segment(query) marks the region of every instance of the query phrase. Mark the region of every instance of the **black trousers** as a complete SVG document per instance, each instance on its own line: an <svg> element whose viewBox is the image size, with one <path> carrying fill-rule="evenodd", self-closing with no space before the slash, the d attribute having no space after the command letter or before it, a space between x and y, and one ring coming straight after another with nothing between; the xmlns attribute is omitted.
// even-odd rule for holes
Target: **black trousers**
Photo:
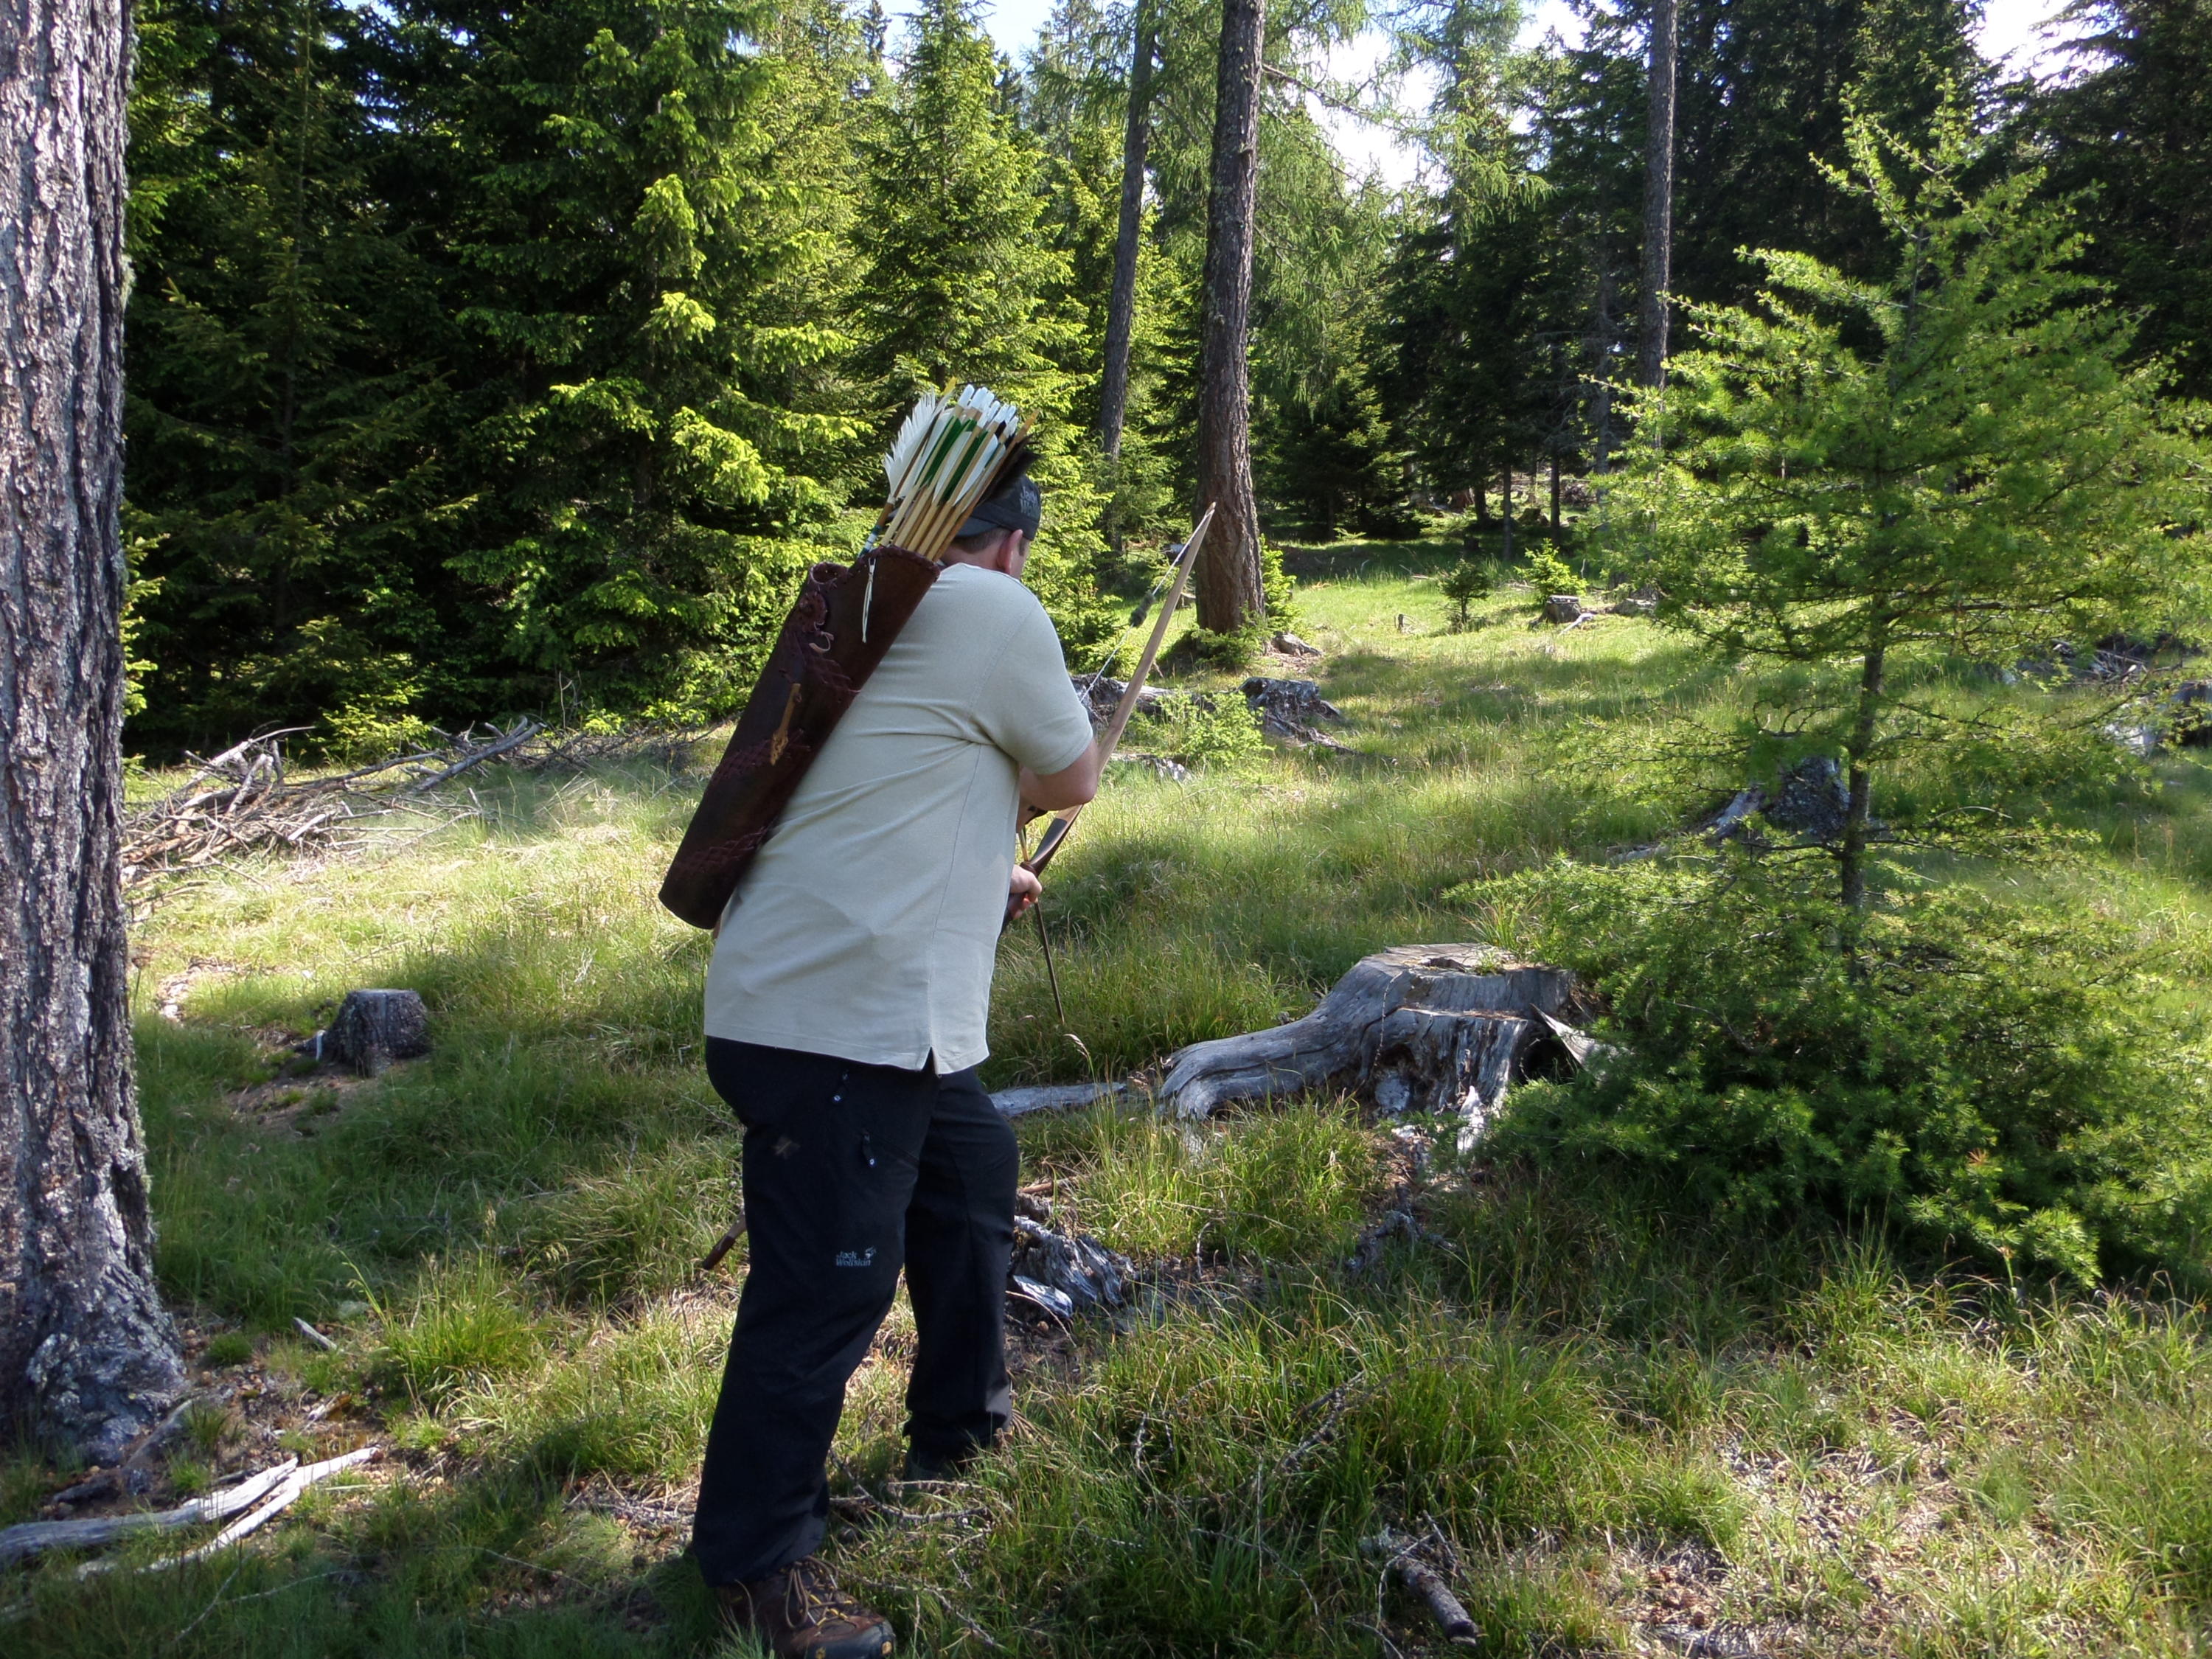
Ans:
<svg viewBox="0 0 2212 1659"><path fill-rule="evenodd" d="M823 1537L829 1504L825 1468L849 1378L866 1354L904 1267L919 1340L907 1396L908 1438L920 1457L941 1463L990 1444L1011 1417L1011 1394L1003 1352L1004 1310L1019 1159L1014 1135L969 1069L946 1077L710 1037L706 1047L709 1079L741 1121L749 1267L701 1475L692 1549L708 1583L750 1581L814 1552Z"/></svg>

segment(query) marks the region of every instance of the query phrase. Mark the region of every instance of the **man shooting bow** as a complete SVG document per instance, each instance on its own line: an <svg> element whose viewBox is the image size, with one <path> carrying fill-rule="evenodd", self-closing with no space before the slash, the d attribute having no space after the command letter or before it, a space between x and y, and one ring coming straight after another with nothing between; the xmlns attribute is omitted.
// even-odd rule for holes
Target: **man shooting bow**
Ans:
<svg viewBox="0 0 2212 1659"><path fill-rule="evenodd" d="M974 509L943 558L944 568L825 744L723 914L706 983L708 1079L739 1120L750 1264L700 1480L692 1550L726 1620L793 1659L879 1659L893 1650L889 1622L842 1592L817 1554L829 1508L825 1466L850 1376L867 1352L905 1269L918 1346L907 1395L909 1479L942 1478L992 1445L1012 1410L1002 1335L1019 1156L1013 1133L978 1082L996 945L1002 926L1036 901L1039 881L1014 861L1019 805L1054 811L1090 801L1099 784L1099 752L1045 610L1019 579L1041 519L1041 491L1025 474Z"/></svg>

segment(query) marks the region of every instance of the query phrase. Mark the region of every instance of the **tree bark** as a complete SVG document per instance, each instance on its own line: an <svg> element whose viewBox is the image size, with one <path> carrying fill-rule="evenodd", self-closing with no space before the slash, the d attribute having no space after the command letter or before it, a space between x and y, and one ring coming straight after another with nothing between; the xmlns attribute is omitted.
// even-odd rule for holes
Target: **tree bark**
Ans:
<svg viewBox="0 0 2212 1659"><path fill-rule="evenodd" d="M1865 865L1871 826L1871 782L1869 758L1875 743L1885 676L1886 627L1878 618L1871 629L1869 644L1863 659L1862 678L1853 725L1845 743L1849 800L1838 854L1841 901L1847 909L1863 912L1866 902Z"/></svg>
<svg viewBox="0 0 2212 1659"><path fill-rule="evenodd" d="M1668 317L1666 296L1670 277L1678 9L1678 0L1655 0L1650 30L1647 92L1648 116L1645 198L1638 367L1638 385L1655 388L1663 384L1668 347Z"/></svg>
<svg viewBox="0 0 2212 1659"><path fill-rule="evenodd" d="M1109 296L1101 391L1100 432L1103 452L1111 458L1119 455L1126 413L1145 185L1150 133L1149 106L1157 34L1150 6L1139 0L1134 21L1115 255Z"/></svg>
<svg viewBox="0 0 2212 1659"><path fill-rule="evenodd" d="M1549 458L1550 477L1550 525L1555 538L1563 529L1561 504L1562 487L1560 462L1555 442Z"/></svg>
<svg viewBox="0 0 2212 1659"><path fill-rule="evenodd" d="M1264 17L1264 0L1224 0L1219 48L1209 196L1208 235L1203 276L1198 453L1198 511L1214 504L1218 513L1198 572L1200 626L1218 632L1231 632L1264 614L1260 534L1250 459L1248 344L1253 262L1259 106Z"/></svg>
<svg viewBox="0 0 2212 1659"><path fill-rule="evenodd" d="M1286 1025L1192 1045L1169 1056L1155 1094L1159 1106L1185 1117L1204 1117L1224 1105L1317 1090L1367 1095L1389 1112L1416 1111L1457 1115L1476 1127L1524 1071L1531 1046L1553 1033L1549 1022L1579 1012L1583 994L1572 971L1518 962L1502 951L1475 944L1395 946L1364 958L1342 977L1315 1011Z"/></svg>
<svg viewBox="0 0 2212 1659"><path fill-rule="evenodd" d="M120 538L125 100L130 50L126 0L23 0L0 40L0 362L9 415L0 437L0 1414L111 1462L179 1395L184 1382L173 1329L155 1289L145 1155L136 1106L127 1006L127 948L120 890L123 550Z"/></svg>

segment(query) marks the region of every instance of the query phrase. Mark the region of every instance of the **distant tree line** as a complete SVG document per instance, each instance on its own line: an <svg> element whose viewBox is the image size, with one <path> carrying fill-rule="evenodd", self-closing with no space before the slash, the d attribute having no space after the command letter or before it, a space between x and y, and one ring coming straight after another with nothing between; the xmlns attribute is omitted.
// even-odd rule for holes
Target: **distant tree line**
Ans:
<svg viewBox="0 0 2212 1659"><path fill-rule="evenodd" d="M1125 550L1180 521L1197 486L1208 198L1223 38L1222 0L1066 1L1022 65L997 56L965 0L930 0L898 18L829 0L149 0L138 9L128 411L134 750L160 758L273 725L307 726L333 747L376 747L416 724L560 705L686 720L732 708L803 565L851 550L887 426L919 387L978 378L1045 415L1053 514L1034 578L1076 653L1103 639ZM1352 0L1304 0L1262 16L1249 368L1259 510L1271 533L1404 532L1420 507L1456 499L1487 521L1529 471L1604 472L1620 452L1644 248L1648 0L1590 1L1580 46L1521 50L1515 0L1415 0L1385 17ZM1741 303L1761 281L1747 247L1792 248L1868 279L1897 263L1879 217L1829 182L1853 111L1918 143L1949 94L1969 101L1993 173L2040 165L2054 194L2085 191L2086 261L2191 394L2212 393L2212 262L2205 190L2212 9L2206 0L2114 0L2057 85L2007 84L1978 58L1954 0L1677 0L1671 290L1693 303ZM1425 169L1410 190L1347 175L1313 111L1365 98L1322 73L1328 46L1374 21L1433 73L1425 107L1376 112L1420 143Z"/></svg>

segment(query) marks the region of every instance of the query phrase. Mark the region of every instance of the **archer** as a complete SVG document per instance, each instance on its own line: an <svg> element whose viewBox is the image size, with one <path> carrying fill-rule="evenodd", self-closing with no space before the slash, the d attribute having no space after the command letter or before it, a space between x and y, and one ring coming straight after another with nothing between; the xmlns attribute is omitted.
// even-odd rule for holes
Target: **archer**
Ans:
<svg viewBox="0 0 2212 1659"><path fill-rule="evenodd" d="M973 507L942 555L941 568L807 769L722 912L706 987L707 1072L744 1127L742 1180L750 1261L701 1477L692 1549L728 1623L757 1634L775 1656L878 1659L893 1650L889 1622L843 1592L817 1554L829 1505L825 1467L849 1377L866 1353L904 1268L917 1326L917 1352L908 1395L908 1479L945 1478L993 1444L1012 1413L1002 1333L1019 1158L1014 1135L979 1083L995 948L1002 925L1036 902L1039 879L1015 862L1018 813L1079 807L1097 793L1102 757L1046 611L1019 580L1042 512L1039 487L1018 473Z"/></svg>

